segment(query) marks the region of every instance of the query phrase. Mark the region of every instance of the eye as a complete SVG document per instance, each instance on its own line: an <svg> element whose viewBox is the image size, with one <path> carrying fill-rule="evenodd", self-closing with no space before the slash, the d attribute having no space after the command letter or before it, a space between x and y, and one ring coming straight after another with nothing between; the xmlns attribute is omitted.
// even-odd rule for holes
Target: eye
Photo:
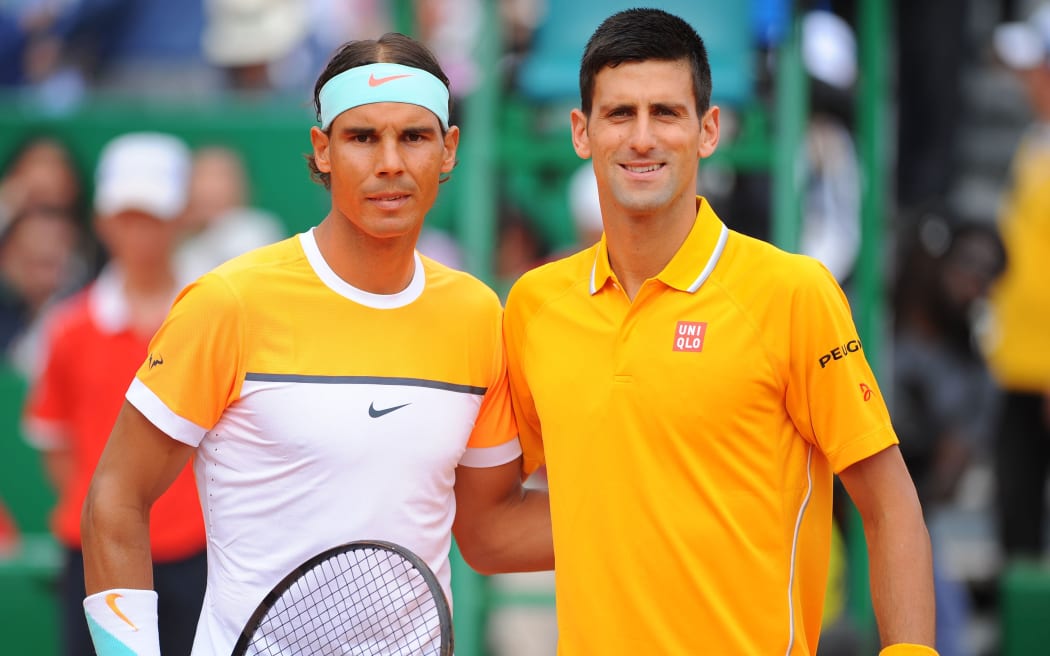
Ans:
<svg viewBox="0 0 1050 656"><path fill-rule="evenodd" d="M360 133L351 136L350 140L355 143L365 144L370 142L372 139L372 135Z"/></svg>

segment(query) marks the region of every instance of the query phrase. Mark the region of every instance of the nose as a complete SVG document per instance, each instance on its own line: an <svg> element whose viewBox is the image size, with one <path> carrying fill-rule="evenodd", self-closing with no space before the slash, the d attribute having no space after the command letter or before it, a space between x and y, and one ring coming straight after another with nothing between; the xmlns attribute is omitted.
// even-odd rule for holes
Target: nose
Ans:
<svg viewBox="0 0 1050 656"><path fill-rule="evenodd" d="M379 145L376 156L375 171L377 176L395 176L401 174L404 169L404 163L400 149L400 146L396 139L383 139Z"/></svg>
<svg viewBox="0 0 1050 656"><path fill-rule="evenodd" d="M633 122L629 136L628 145L636 152L641 153L645 153L652 149L655 145L653 130L653 123L651 119L645 112L639 114Z"/></svg>

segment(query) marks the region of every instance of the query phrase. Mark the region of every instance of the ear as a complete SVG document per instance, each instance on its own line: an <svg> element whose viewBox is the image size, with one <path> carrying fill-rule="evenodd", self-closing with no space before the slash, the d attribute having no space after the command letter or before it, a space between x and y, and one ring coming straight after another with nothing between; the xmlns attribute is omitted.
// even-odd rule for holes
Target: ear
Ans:
<svg viewBox="0 0 1050 656"><path fill-rule="evenodd" d="M441 169L441 173L448 173L452 171L456 164L456 156L458 149L460 134L460 130L458 126L450 126L444 136L444 157Z"/></svg>
<svg viewBox="0 0 1050 656"><path fill-rule="evenodd" d="M705 114L701 117L700 126L701 131L698 150L698 156L702 159L708 157L714 153L718 145L720 133L719 120L720 111L718 106L711 106Z"/></svg>
<svg viewBox="0 0 1050 656"><path fill-rule="evenodd" d="M570 116L573 146L576 153L581 159L587 159L591 157L591 152L589 142L589 136L587 132L588 122L588 118L580 109L572 109Z"/></svg>
<svg viewBox="0 0 1050 656"><path fill-rule="evenodd" d="M331 166L329 154L329 147L330 139L328 135L317 126L312 126L310 132L310 138L313 148L315 162L319 171L323 173L331 173Z"/></svg>

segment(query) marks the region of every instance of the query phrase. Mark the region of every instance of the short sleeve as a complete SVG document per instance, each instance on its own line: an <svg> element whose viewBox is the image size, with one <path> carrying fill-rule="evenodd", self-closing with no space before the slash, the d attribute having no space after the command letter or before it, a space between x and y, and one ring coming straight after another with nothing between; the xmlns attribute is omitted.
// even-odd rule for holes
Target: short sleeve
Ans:
<svg viewBox="0 0 1050 656"><path fill-rule="evenodd" d="M844 294L830 273L816 261L806 257L807 264L798 268L797 285L791 295L789 364L786 404L793 421L804 438L818 445L836 472L897 443L886 404L867 359Z"/></svg>
<svg viewBox="0 0 1050 656"><path fill-rule="evenodd" d="M523 355L526 317L521 300L520 288L516 286L511 290L508 298L503 323L503 335L507 361L508 378L511 401L517 424L524 462L523 467L525 475L531 474L545 463L542 435L537 410L523 370Z"/></svg>
<svg viewBox="0 0 1050 656"><path fill-rule="evenodd" d="M468 466L479 467L500 465L517 458L521 453L520 447L516 438L517 428L511 404L501 332L501 313L497 317L493 327L491 347L493 351L493 377L483 397L475 425L468 440L467 452L460 463Z"/></svg>
<svg viewBox="0 0 1050 656"><path fill-rule="evenodd" d="M243 352L244 318L241 303L226 281L211 272L189 286L177 298L169 315L151 341L147 358L139 369L127 395L128 400L152 422L175 439L196 446L206 432L216 424L227 407L238 398L243 378Z"/></svg>

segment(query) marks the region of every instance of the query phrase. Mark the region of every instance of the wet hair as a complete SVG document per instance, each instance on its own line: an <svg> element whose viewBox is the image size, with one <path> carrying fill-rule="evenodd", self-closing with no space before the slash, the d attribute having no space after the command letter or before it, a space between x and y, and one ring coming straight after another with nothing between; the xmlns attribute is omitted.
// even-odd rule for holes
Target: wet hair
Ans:
<svg viewBox="0 0 1050 656"><path fill-rule="evenodd" d="M692 74L694 96L699 117L709 109L712 85L709 61L704 43L694 28L679 17L658 9L635 9L622 11L610 16L597 28L588 41L581 61L579 82L582 112L589 117L591 111L596 76L605 67L615 67L626 62L641 62L649 60L670 61L688 61Z"/></svg>
<svg viewBox="0 0 1050 656"><path fill-rule="evenodd" d="M348 42L339 48L331 58L315 83L313 95L313 105L318 122L321 121L320 93L325 84L334 77L350 69L376 63L388 63L405 65L423 70L433 75L449 88L450 82L433 53L421 42L398 32L389 32L374 40L357 40ZM319 170L313 155L309 153L306 157L312 178L330 190L330 175ZM450 94L449 105L449 116L452 111L452 99ZM324 131L330 135L331 127ZM447 180L447 176L440 181Z"/></svg>

